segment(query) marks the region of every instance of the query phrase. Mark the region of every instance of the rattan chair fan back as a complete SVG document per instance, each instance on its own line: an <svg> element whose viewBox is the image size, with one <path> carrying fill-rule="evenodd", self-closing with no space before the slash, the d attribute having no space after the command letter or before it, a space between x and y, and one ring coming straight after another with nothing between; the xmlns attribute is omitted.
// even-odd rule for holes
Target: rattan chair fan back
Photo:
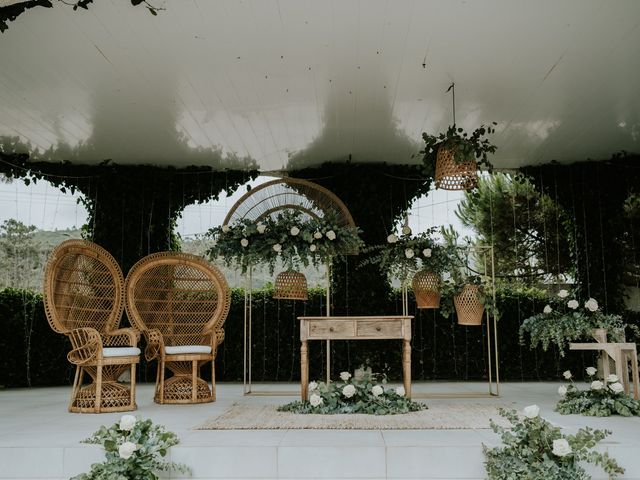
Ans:
<svg viewBox="0 0 640 480"><path fill-rule="evenodd" d="M117 329L124 309L124 280L123 275L116 261L105 249L91 242L82 240L67 240L54 249L46 266L44 284L44 302L47 319L53 331L65 334L77 328L90 327L102 333Z"/></svg>
<svg viewBox="0 0 640 480"><path fill-rule="evenodd" d="M166 346L193 345L203 343L203 336L223 325L230 307L230 295L226 280L218 269L201 258L190 254L167 252L161 252L147 256L133 266L126 280L127 302L127 312L132 322L142 331L157 329L162 335Z"/></svg>

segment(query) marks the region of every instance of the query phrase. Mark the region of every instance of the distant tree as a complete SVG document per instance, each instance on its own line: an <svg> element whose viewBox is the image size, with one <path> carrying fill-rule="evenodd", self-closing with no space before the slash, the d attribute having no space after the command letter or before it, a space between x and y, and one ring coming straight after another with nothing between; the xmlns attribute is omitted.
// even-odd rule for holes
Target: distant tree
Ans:
<svg viewBox="0 0 640 480"><path fill-rule="evenodd" d="M34 288L33 281L41 264L39 243L33 238L37 228L33 226L28 226L15 219L7 219L0 227L0 268L2 272L1 282L3 287L24 288Z"/></svg>
<svg viewBox="0 0 640 480"><path fill-rule="evenodd" d="M636 193L630 193L624 204L625 230L622 237L625 275L624 276L624 283L633 286L640 286L640 195Z"/></svg>
<svg viewBox="0 0 640 480"><path fill-rule="evenodd" d="M532 183L526 178L499 173L481 178L476 190L466 192L465 197L458 205L456 215L464 225L472 229L477 233L479 242L494 245L496 274L502 279L517 281L527 284L534 284L549 276L558 277L572 273L570 250L567 233L568 218L561 208L548 196L537 191Z"/></svg>

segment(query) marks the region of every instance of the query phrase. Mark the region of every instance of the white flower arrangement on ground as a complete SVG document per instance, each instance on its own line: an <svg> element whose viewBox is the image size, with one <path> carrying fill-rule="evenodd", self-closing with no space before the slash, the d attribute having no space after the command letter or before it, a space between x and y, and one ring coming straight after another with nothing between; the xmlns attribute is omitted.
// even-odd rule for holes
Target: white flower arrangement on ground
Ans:
<svg viewBox="0 0 640 480"><path fill-rule="evenodd" d="M586 428L578 430L575 435L563 435L559 427L554 426L539 415L540 409L535 404L524 408L525 417L520 419L515 410L500 409L500 415L507 419L511 424L510 428L501 427L491 422L492 429L501 436L503 445L492 448L483 445L486 472L489 480L539 479L552 480L584 480L592 478L584 469L583 463L590 463L601 467L612 478L625 472L607 453L602 453L593 450L596 444L606 437L610 432Z"/></svg>
<svg viewBox="0 0 640 480"><path fill-rule="evenodd" d="M606 378L596 379L597 369L589 366L586 370L589 388L585 390L579 389L570 378L571 384L559 387L558 392L561 397L555 408L560 414L578 414L603 417L614 415L619 415L627 417L634 416L640 416L640 401L634 399L624 393L624 387L616 375L612 374Z"/></svg>
<svg viewBox="0 0 640 480"><path fill-rule="evenodd" d="M577 299L569 298L570 294L567 290L561 290L555 298L551 298L540 314L534 315L526 319L520 328L520 343L525 345L525 334L530 335L530 348L535 348L540 344L545 352L551 344L557 345L560 356L564 356L565 351L569 342L590 337L594 329L601 328L607 329L609 337L614 341L621 341L624 336L624 331L627 326L619 315L606 314L601 311L597 301L591 297L585 301L582 309ZM628 327L634 329L633 325Z"/></svg>
<svg viewBox="0 0 640 480"><path fill-rule="evenodd" d="M277 410L305 414L342 414L355 413L381 415L399 414L423 410L427 408L425 404L412 401L405 396L406 392L403 387L392 388L386 387L386 379L377 380L376 376L367 372L355 378L347 372L342 372L340 376L341 380L327 384L323 382L310 382L309 387L309 400L305 402L297 401L281 406Z"/></svg>
<svg viewBox="0 0 640 480"><path fill-rule="evenodd" d="M102 426L89 438L82 443L101 444L105 450L106 462L93 464L89 472L73 477L72 480L127 480L135 478L141 480L155 480L159 478L155 472L161 471L165 472L174 471L187 473L191 470L186 465L173 462L168 462L163 459L166 455L169 448L179 443L177 436L160 425L154 425L150 419L145 420L131 415L123 415L119 422L110 427Z"/></svg>

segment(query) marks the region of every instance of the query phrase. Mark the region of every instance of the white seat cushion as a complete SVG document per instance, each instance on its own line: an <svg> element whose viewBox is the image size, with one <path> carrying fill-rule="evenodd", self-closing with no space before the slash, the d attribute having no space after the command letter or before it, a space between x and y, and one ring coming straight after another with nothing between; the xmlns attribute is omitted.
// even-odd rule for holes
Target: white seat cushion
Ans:
<svg viewBox="0 0 640 480"><path fill-rule="evenodd" d="M139 356L141 352L140 348L134 347L107 347L103 349L103 358L110 357Z"/></svg>
<svg viewBox="0 0 640 480"><path fill-rule="evenodd" d="M169 346L165 347L165 352L167 355L182 354L210 354L212 350L210 346L202 345L184 345L180 346Z"/></svg>

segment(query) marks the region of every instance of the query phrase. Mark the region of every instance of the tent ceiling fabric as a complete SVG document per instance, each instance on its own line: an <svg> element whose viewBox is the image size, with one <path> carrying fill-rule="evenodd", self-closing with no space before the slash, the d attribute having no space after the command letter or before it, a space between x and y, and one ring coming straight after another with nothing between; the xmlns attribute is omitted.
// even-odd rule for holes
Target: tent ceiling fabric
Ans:
<svg viewBox="0 0 640 480"><path fill-rule="evenodd" d="M150 163L164 165L212 164L224 166L230 154L254 159L263 171L314 165L330 160L418 162L411 156L421 148L421 132L444 132L452 117L450 82L456 81L456 122L469 130L489 121L497 121L495 166L509 168L557 160L562 162L607 158L621 150L640 152L640 1L550 0L421 1L283 0L227 1L167 0L156 17L124 0L98 1L83 12L58 3L51 9L35 8L18 17L0 37L0 136L17 136L41 151L54 147L50 158L93 163L108 159L121 163Z"/></svg>

